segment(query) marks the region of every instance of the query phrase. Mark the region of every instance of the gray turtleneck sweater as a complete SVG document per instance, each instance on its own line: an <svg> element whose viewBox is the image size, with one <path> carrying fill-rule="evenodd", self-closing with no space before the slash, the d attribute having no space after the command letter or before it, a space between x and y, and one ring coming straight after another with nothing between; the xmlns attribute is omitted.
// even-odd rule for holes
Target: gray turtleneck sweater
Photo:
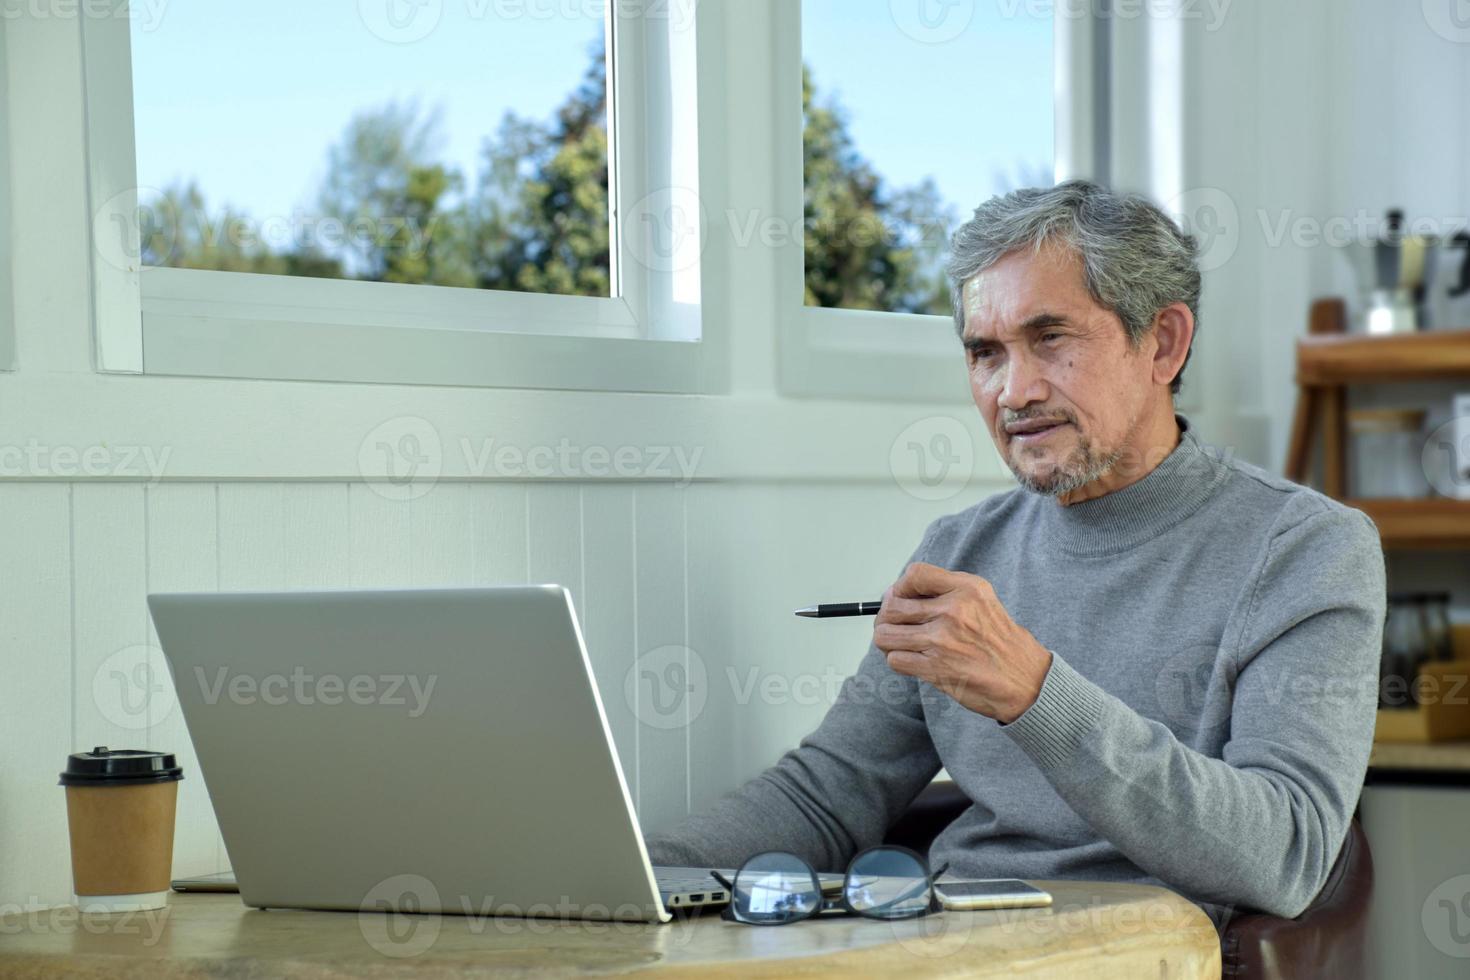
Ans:
<svg viewBox="0 0 1470 980"><path fill-rule="evenodd" d="M1364 778L1374 726L1381 631L1385 613L1385 564L1375 527L1365 514L1204 446L1180 415L1181 443L1153 472L1122 490L1068 506L1017 488L932 523L912 558L987 578L1013 618L1054 654L1037 701L1009 726L969 711L932 686L889 670L882 652L872 646L818 728L776 764L705 812L647 841L656 864L734 866L761 849L792 850L820 870L842 870L855 851L875 843L943 766L974 805L938 836L928 857L966 878L1083 879L1161 883L1204 905L1218 924L1236 907L1295 917L1319 891L1342 843Z"/></svg>

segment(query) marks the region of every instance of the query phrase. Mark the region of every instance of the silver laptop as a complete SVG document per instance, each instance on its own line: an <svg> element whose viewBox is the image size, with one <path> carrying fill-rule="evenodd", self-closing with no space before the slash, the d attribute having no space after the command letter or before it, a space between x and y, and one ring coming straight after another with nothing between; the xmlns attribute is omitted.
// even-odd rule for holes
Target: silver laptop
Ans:
<svg viewBox="0 0 1470 980"><path fill-rule="evenodd" d="M724 903L729 897L705 868L651 868L571 601L564 587L548 585L470 589L149 595L148 602L244 903L256 907L411 911L667 921L673 908Z"/></svg>

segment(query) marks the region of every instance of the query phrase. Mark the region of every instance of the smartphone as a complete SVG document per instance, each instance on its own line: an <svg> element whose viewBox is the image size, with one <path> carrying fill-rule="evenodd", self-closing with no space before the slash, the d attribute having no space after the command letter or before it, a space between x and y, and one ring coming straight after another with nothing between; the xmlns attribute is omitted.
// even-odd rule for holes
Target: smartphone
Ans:
<svg viewBox="0 0 1470 980"><path fill-rule="evenodd" d="M238 887L233 871L226 871L192 877L176 879L170 883L173 890L181 892L238 892Z"/></svg>
<svg viewBox="0 0 1470 980"><path fill-rule="evenodd" d="M1052 895L1018 879L991 879L989 880L951 881L936 882L935 889L944 908L952 910L967 910L1036 907L1050 906L1052 902Z"/></svg>

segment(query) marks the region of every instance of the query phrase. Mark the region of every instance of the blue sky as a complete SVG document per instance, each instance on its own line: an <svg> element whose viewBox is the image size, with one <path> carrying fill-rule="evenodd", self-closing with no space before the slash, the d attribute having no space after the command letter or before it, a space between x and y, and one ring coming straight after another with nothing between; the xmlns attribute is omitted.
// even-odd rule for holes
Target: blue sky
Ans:
<svg viewBox="0 0 1470 980"><path fill-rule="evenodd" d="M196 178L212 208L226 202L259 218L312 203L327 153L355 111L410 99L441 110L445 137L441 158L474 178L481 144L507 110L543 120L579 81L602 24L587 0L339 0L333 3L272 0L236 4L170 0L157 23L134 22L133 59L140 184L158 187L181 178ZM930 0L803 0L803 48L820 92L837 93L849 110L858 147L888 179L903 185L933 174L943 194L966 213L992 192L996 167L1011 171L1022 159L1049 170L1052 151L1050 21L1023 16L1004 17L1005 4L978 0L962 32L943 43L922 43L901 30L893 10ZM432 20L385 21L379 8L389 3ZM383 35L413 40L395 44Z"/></svg>
<svg viewBox="0 0 1470 980"><path fill-rule="evenodd" d="M1051 172L1053 155L1052 20L1002 13L1011 6L1022 12L1028 5L982 0L949 8L955 12L973 10L960 32L941 43L926 43L905 33L894 16L899 9L930 7L935 16L946 8L935 0L803 0L803 52L820 97L834 92L849 112L856 144L886 178L906 186L932 174L943 196L965 215L997 190L994 179L997 167L1013 174L1019 162ZM956 25L936 30L939 38L959 29Z"/></svg>

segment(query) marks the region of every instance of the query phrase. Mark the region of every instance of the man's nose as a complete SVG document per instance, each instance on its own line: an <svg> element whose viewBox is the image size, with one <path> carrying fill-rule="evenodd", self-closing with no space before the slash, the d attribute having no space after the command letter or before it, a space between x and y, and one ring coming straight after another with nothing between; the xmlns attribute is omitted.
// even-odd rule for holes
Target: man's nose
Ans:
<svg viewBox="0 0 1470 980"><path fill-rule="evenodd" d="M1011 358L1007 365L1005 382L1002 388L999 401L1001 407L1011 410L1020 410L1033 403L1045 401L1049 395L1045 379L1039 365L1030 357L1023 355Z"/></svg>

